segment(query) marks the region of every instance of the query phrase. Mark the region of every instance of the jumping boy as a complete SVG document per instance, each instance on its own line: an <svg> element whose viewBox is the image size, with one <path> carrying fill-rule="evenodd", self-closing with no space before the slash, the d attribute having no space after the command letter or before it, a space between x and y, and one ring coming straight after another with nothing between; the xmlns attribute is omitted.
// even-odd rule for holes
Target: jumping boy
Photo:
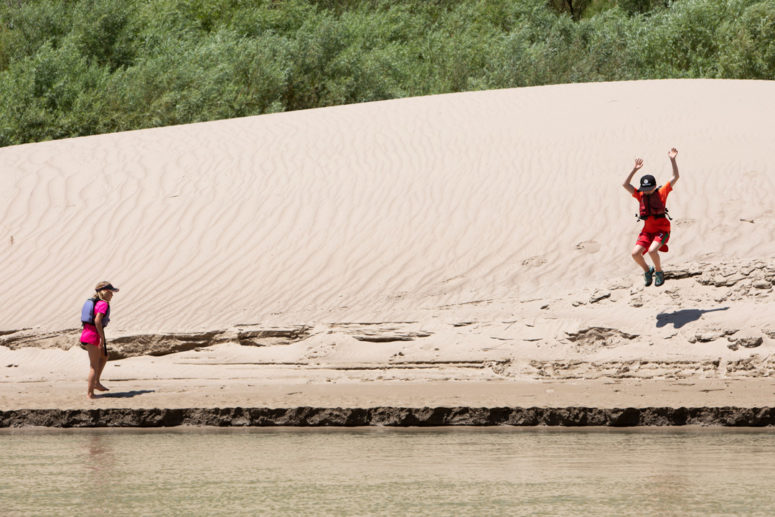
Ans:
<svg viewBox="0 0 775 517"><path fill-rule="evenodd" d="M667 252L671 226L665 206L668 195L679 178L679 173L676 161L678 152L676 148L672 148L668 153L672 166L673 176L664 186L658 187L654 176L646 174L640 178L640 188L636 190L630 183L635 173L642 168L643 162L642 158L637 158L633 169L622 186L640 203L639 218L645 221L644 227L639 235L632 253L633 260L644 270L645 286L650 286L652 282L652 277L655 276L655 286L661 286L664 282L664 274L662 270L659 251ZM649 268L643 256L648 253L654 265Z"/></svg>

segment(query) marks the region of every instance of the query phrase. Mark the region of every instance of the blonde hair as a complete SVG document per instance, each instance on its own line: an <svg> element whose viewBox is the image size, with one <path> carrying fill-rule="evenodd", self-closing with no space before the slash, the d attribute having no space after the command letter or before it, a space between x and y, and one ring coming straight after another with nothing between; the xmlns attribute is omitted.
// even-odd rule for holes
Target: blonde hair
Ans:
<svg viewBox="0 0 775 517"><path fill-rule="evenodd" d="M111 283L107 281L102 281L95 286L95 290L97 294L97 296L100 300L107 301L106 298L107 293L112 291L108 289L103 289L103 288L111 285Z"/></svg>

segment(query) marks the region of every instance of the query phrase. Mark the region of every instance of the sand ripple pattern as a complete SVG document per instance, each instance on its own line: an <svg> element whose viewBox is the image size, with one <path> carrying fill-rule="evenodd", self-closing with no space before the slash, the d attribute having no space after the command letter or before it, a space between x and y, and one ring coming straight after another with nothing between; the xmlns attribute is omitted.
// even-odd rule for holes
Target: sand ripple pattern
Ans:
<svg viewBox="0 0 775 517"><path fill-rule="evenodd" d="M446 95L363 104L17 146L0 150L0 255L2 291L0 330L74 328L79 307L97 281L108 278L123 289L115 302L115 325L123 330L189 332L230 327L238 323L342 321L421 319L436 308L478 300L515 298L589 287L632 270L628 253L639 230L634 220L635 205L620 186L636 155L646 159L646 169L663 182L671 176L666 150L678 146L682 178L668 202L675 217L669 261L684 262L721 255L775 257L775 180L769 155L775 84L762 81L673 81L555 86Z"/></svg>

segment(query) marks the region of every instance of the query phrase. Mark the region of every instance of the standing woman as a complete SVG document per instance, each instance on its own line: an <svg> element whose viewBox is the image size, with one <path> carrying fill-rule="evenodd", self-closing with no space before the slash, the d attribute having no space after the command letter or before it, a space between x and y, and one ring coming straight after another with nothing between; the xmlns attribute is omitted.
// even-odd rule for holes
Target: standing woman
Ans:
<svg viewBox="0 0 775 517"><path fill-rule="evenodd" d="M109 323L110 308L109 304L115 292L120 291L109 282L104 281L97 284L95 288L96 295L90 300L93 304L91 314L84 314L86 310L82 311L82 318L83 328L80 340L82 348L88 351L90 363L90 368L88 380L87 396L94 399L94 390L103 391L109 390L101 384L100 377L108 358L104 328Z"/></svg>

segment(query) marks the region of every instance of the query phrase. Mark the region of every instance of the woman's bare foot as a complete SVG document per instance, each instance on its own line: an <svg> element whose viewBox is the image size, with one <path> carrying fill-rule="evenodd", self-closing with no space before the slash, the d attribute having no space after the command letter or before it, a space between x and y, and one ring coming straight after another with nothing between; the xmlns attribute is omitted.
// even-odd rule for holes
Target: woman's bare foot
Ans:
<svg viewBox="0 0 775 517"><path fill-rule="evenodd" d="M97 383L97 385L95 387L96 390L101 391L109 391L109 389L101 384L102 383Z"/></svg>
<svg viewBox="0 0 775 517"><path fill-rule="evenodd" d="M92 399L96 398L94 394L95 393L87 393L87 397L90 399Z"/></svg>

